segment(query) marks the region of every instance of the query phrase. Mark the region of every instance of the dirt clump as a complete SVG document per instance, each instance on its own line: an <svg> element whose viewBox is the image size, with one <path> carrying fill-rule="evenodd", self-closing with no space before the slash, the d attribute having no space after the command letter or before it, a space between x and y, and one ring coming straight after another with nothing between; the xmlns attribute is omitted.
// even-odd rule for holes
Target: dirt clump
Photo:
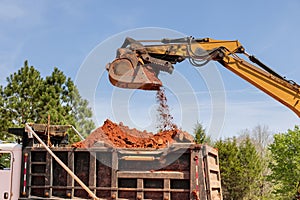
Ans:
<svg viewBox="0 0 300 200"><path fill-rule="evenodd" d="M188 143L193 142L194 138L188 133L178 129L164 130L156 134L153 134L146 131L140 131L136 129L131 129L122 123L117 124L107 119L102 126L93 131L85 140L73 144L72 146L78 148L89 148L93 146L98 142L102 142L111 146L119 148L164 148L171 144L175 142Z"/></svg>

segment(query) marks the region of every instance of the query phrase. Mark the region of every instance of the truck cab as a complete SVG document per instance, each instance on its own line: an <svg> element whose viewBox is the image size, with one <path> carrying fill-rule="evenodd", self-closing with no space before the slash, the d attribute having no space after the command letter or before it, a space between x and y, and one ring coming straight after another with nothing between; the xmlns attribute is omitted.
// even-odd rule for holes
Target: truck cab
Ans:
<svg viewBox="0 0 300 200"><path fill-rule="evenodd" d="M0 195L0 199L9 200L16 200L19 198L20 184L21 167L22 153L22 145L14 143L5 144L1 143L0 144Z"/></svg>

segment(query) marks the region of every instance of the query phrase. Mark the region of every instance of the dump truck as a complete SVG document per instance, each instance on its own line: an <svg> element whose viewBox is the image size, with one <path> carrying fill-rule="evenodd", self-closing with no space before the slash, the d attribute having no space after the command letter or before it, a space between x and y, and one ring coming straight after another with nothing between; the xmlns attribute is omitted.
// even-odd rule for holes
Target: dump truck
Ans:
<svg viewBox="0 0 300 200"><path fill-rule="evenodd" d="M32 124L26 124L25 128L10 128L9 132L22 138L22 144L0 144L1 165L0 172L0 191L1 199L21 200L36 199L72 199L143 200L160 200L192 199L199 200L221 200L222 196L218 154L217 150L209 146L192 143L174 143L165 148L158 149L148 148L116 148L100 141L89 148L77 148L71 147L66 143L67 126Z"/></svg>

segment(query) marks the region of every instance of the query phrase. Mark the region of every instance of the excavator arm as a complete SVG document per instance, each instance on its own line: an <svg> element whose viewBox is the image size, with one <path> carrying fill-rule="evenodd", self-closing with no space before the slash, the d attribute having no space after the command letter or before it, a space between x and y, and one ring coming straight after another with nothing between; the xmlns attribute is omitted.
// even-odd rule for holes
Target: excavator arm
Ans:
<svg viewBox="0 0 300 200"><path fill-rule="evenodd" d="M188 59L193 66L202 66L213 60L218 62L226 68L266 93L292 110L300 117L300 98L299 94L300 90L300 86L293 81L283 77L264 64L255 57L246 53L244 47L236 40L230 41L209 39L211 38L195 39L191 37L186 38L154 40L150 41L137 41L131 38L126 38L122 46L117 51L116 59L111 63L106 66L109 73L109 80L115 86L123 88L150 90L157 90L163 85L158 76L161 70L172 74L174 69L173 65L182 61ZM249 58L250 62L248 62L237 55L242 54ZM142 43L152 43L145 45Z"/></svg>

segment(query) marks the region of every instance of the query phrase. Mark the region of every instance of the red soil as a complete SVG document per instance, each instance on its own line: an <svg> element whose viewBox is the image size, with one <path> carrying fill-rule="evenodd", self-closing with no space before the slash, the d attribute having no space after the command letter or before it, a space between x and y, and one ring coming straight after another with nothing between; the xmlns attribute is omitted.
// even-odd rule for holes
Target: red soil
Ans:
<svg viewBox="0 0 300 200"><path fill-rule="evenodd" d="M181 142L181 143L185 142L189 143L193 142L193 137L186 132L180 130L176 128L169 130L165 130L153 135L154 134L144 131L140 131L136 129L131 129L121 123L117 124L107 119L102 126L93 131L86 139L80 142L76 143L71 146L81 148L89 148L95 145L98 141L102 141L105 143L114 147L123 148L164 148L171 144L175 142Z"/></svg>

